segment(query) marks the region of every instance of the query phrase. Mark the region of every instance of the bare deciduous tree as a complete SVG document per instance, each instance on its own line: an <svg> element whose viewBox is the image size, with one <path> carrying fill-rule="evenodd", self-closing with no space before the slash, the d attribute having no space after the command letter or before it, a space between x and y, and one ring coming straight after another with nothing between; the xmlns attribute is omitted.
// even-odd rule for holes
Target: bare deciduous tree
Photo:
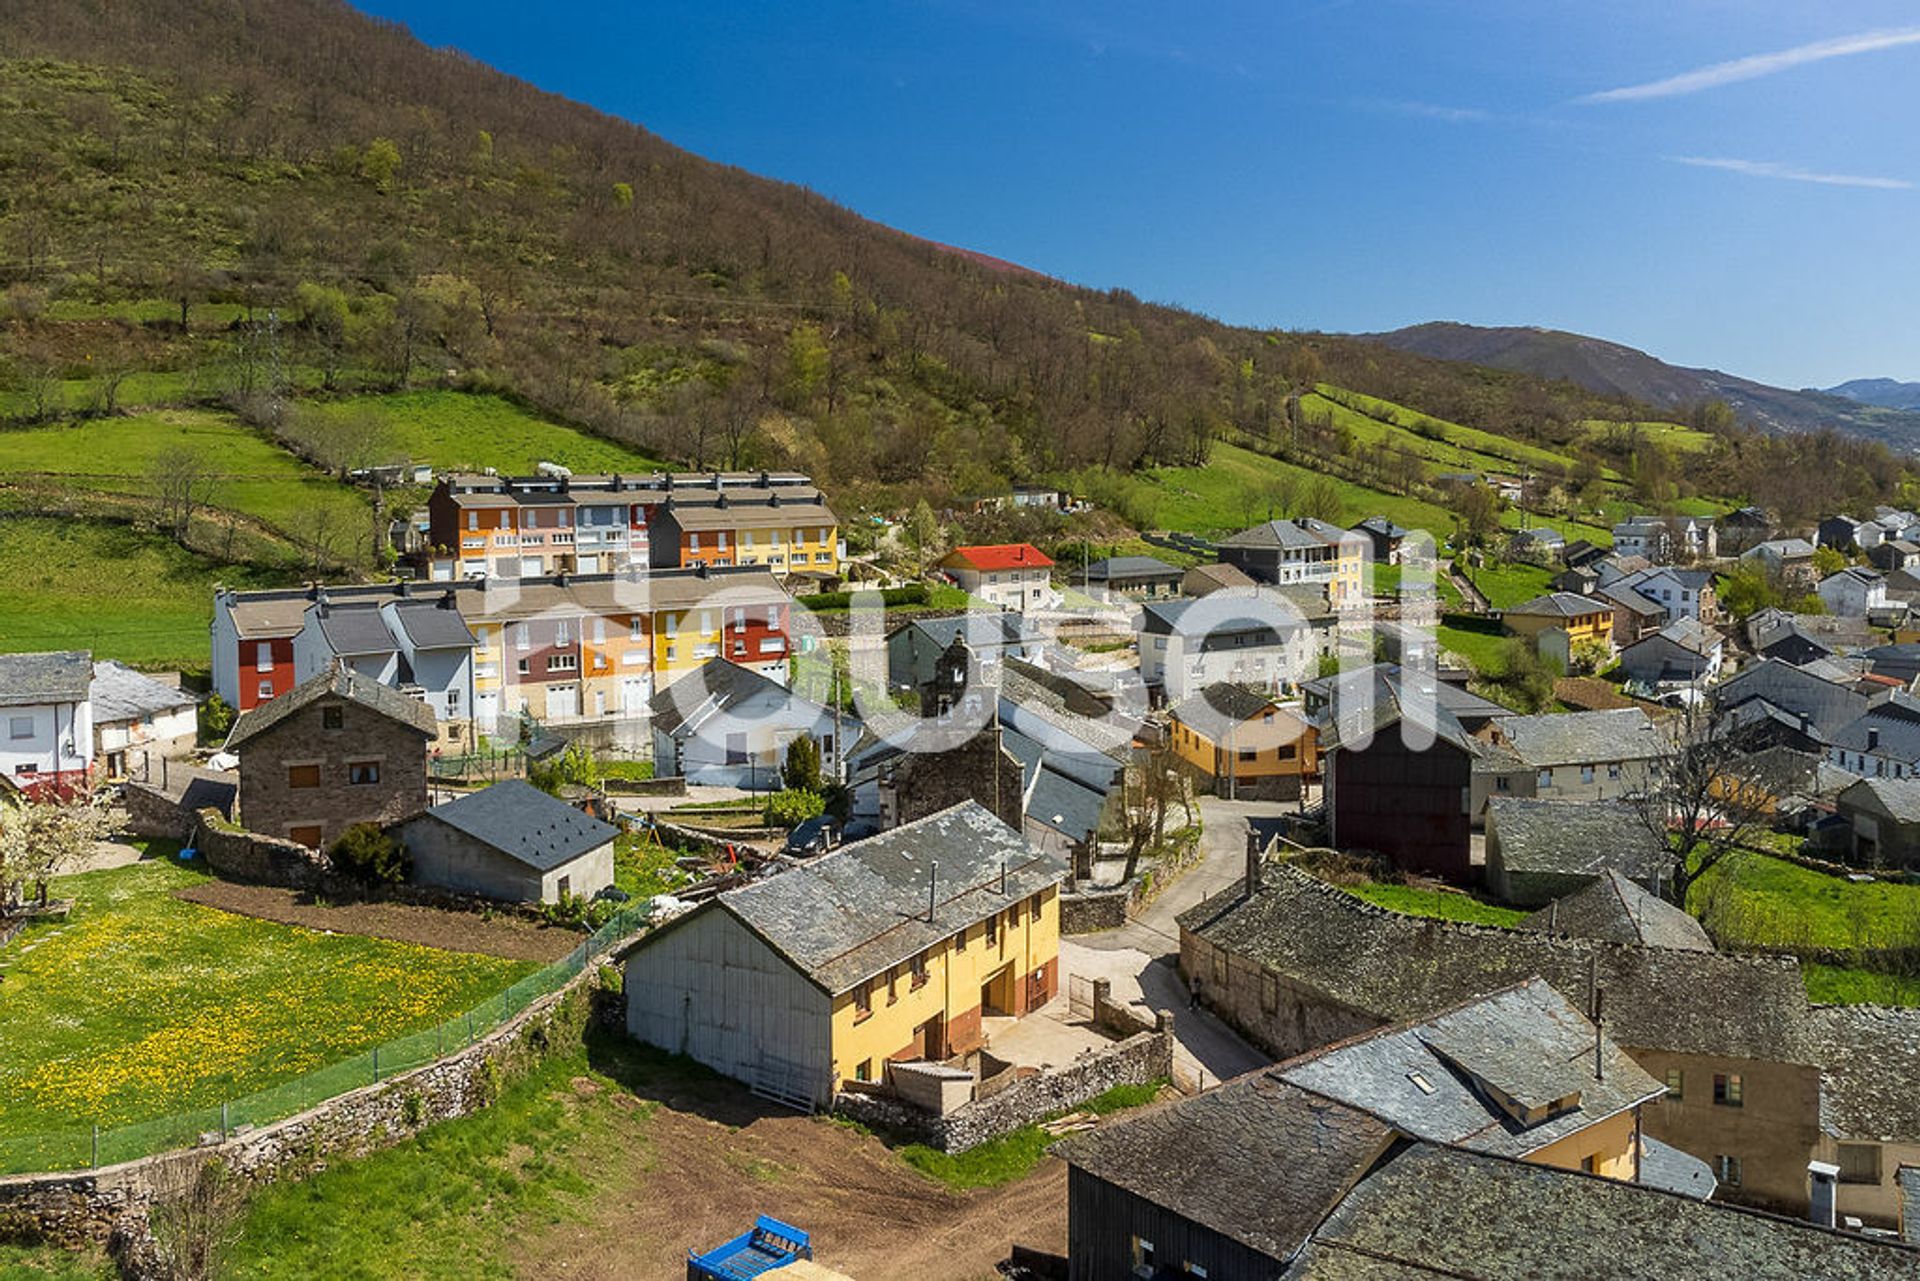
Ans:
<svg viewBox="0 0 1920 1281"><path fill-rule="evenodd" d="M1672 867L1663 887L1672 903L1685 907L1690 887L1765 826L1768 809L1785 785L1780 753L1767 752L1758 725L1709 700L1689 706L1662 727L1669 739L1665 751L1650 763L1648 782L1632 800L1647 830L1672 850Z"/></svg>
<svg viewBox="0 0 1920 1281"><path fill-rule="evenodd" d="M170 446L157 453L148 467L148 480L153 489L161 521L182 544L186 542L193 517L200 508L211 504L216 475L205 456L197 448L190 446Z"/></svg>

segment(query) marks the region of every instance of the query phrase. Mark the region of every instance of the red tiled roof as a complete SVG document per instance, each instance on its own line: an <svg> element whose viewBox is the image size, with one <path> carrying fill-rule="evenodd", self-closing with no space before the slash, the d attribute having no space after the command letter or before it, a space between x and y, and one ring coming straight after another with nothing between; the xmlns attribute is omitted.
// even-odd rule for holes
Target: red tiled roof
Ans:
<svg viewBox="0 0 1920 1281"><path fill-rule="evenodd" d="M984 571L1051 567L1055 562L1029 543L956 547L949 555L963 560L969 567Z"/></svg>

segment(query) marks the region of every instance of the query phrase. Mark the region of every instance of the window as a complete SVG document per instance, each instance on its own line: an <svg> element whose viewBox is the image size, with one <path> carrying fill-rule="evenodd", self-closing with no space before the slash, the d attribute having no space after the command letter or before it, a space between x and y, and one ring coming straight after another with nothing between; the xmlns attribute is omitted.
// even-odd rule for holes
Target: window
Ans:
<svg viewBox="0 0 1920 1281"><path fill-rule="evenodd" d="M1879 1145L1868 1143L1843 1143L1838 1145L1839 1182L1844 1183L1878 1185L1882 1182L1881 1149Z"/></svg>
<svg viewBox="0 0 1920 1281"><path fill-rule="evenodd" d="M1595 767L1591 765L1582 765L1580 769L1581 782L1584 784L1592 784L1595 780Z"/></svg>
<svg viewBox="0 0 1920 1281"><path fill-rule="evenodd" d="M696 532L689 534L689 541L688 545L689 551L696 553L700 551L700 535Z"/></svg>
<svg viewBox="0 0 1920 1281"><path fill-rule="evenodd" d="M275 692L271 681L264 680L258 683L257 695L260 700L272 700Z"/></svg>
<svg viewBox="0 0 1920 1281"><path fill-rule="evenodd" d="M1671 1100L1680 1101L1684 1099L1684 1070L1677 1068L1669 1068L1666 1074L1666 1083L1668 1091L1668 1096Z"/></svg>
<svg viewBox="0 0 1920 1281"><path fill-rule="evenodd" d="M870 982L862 982L855 987L853 995L856 1020L863 1019L872 1014Z"/></svg>
<svg viewBox="0 0 1920 1281"><path fill-rule="evenodd" d="M576 655L570 654L563 655L550 655L547 660L546 665L548 672L578 670L578 659Z"/></svg>
<svg viewBox="0 0 1920 1281"><path fill-rule="evenodd" d="M522 623L514 627L516 648L523 650L530 648L530 630L528 624Z"/></svg>
<svg viewBox="0 0 1920 1281"><path fill-rule="evenodd" d="M1510 790L1510 779L1504 775L1496 776L1495 783L1495 790L1501 792L1506 792Z"/></svg>
<svg viewBox="0 0 1920 1281"><path fill-rule="evenodd" d="M727 546L727 534L723 531L716 532L716 550L725 551Z"/></svg>
<svg viewBox="0 0 1920 1281"><path fill-rule="evenodd" d="M380 779L380 766L378 762L349 762L347 766L348 784L353 785L366 785L377 784Z"/></svg>
<svg viewBox="0 0 1920 1281"><path fill-rule="evenodd" d="M468 512L468 519L467 528L471 531L477 531L479 528L479 519L477 511Z"/></svg>
<svg viewBox="0 0 1920 1281"><path fill-rule="evenodd" d="M1239 762L1251 762L1256 761L1258 757L1258 753L1257 749L1240 749L1237 754Z"/></svg>
<svg viewBox="0 0 1920 1281"><path fill-rule="evenodd" d="M1743 1084L1740 1074L1725 1073L1713 1075L1713 1100L1716 1105L1735 1107L1743 1107Z"/></svg>
<svg viewBox="0 0 1920 1281"><path fill-rule="evenodd" d="M528 529L538 528L538 512L534 509L529 509L524 513L523 528Z"/></svg>
<svg viewBox="0 0 1920 1281"><path fill-rule="evenodd" d="M1610 780L1619 780L1622 776L1622 767L1620 763L1616 762L1608 764L1608 776Z"/></svg>
<svg viewBox="0 0 1920 1281"><path fill-rule="evenodd" d="M1419 1071L1407 1072L1407 1078L1411 1084L1424 1095L1432 1096L1435 1092L1435 1088L1429 1079Z"/></svg>
<svg viewBox="0 0 1920 1281"><path fill-rule="evenodd" d="M273 670L274 664L270 642L257 642L256 647L256 670L260 672L268 672Z"/></svg>
<svg viewBox="0 0 1920 1281"><path fill-rule="evenodd" d="M335 730L344 728L344 708L338 705L322 707L322 724L324 729Z"/></svg>
<svg viewBox="0 0 1920 1281"><path fill-rule="evenodd" d="M916 990L928 982L928 965L926 952L921 952L912 959L911 964L910 990Z"/></svg>
<svg viewBox="0 0 1920 1281"><path fill-rule="evenodd" d="M554 643L556 647L566 647L572 644L572 639L570 630L567 624L563 622L556 625Z"/></svg>
<svg viewBox="0 0 1920 1281"><path fill-rule="evenodd" d="M1721 1184L1732 1187L1741 1186L1741 1162L1738 1157L1727 1155L1717 1155L1714 1159L1714 1169L1716 1177Z"/></svg>
<svg viewBox="0 0 1920 1281"><path fill-rule="evenodd" d="M606 639L606 619L596 616L593 621L593 644L603 644Z"/></svg>
<svg viewBox="0 0 1920 1281"><path fill-rule="evenodd" d="M872 1058L861 1060L855 1067L855 1079L864 1082L872 1081Z"/></svg>
<svg viewBox="0 0 1920 1281"><path fill-rule="evenodd" d="M1600 1159L1598 1153L1583 1156L1581 1163L1581 1169L1585 1172L1591 1174L1600 1174L1599 1163Z"/></svg>
<svg viewBox="0 0 1920 1281"><path fill-rule="evenodd" d="M997 944L999 936L999 913L990 914L986 921L985 934L987 945L991 947Z"/></svg>
<svg viewBox="0 0 1920 1281"><path fill-rule="evenodd" d="M643 621L641 616L635 615L630 618L629 641L639 641L643 639Z"/></svg>
<svg viewBox="0 0 1920 1281"><path fill-rule="evenodd" d="M1541 789L1550 789L1552 785L1553 771L1549 768L1547 769L1542 769L1538 772L1537 783L1537 787Z"/></svg>
<svg viewBox="0 0 1920 1281"><path fill-rule="evenodd" d="M1131 1252L1133 1265L1136 1271L1143 1269L1150 1270L1155 1267L1155 1248L1154 1243L1135 1234L1131 1238Z"/></svg>
<svg viewBox="0 0 1920 1281"><path fill-rule="evenodd" d="M11 716L9 720L9 738L14 740L31 739L34 734L34 718L30 716Z"/></svg>
<svg viewBox="0 0 1920 1281"><path fill-rule="evenodd" d="M780 607L777 603L768 605L766 617L766 626L777 630L780 626Z"/></svg>
<svg viewBox="0 0 1920 1281"><path fill-rule="evenodd" d="M290 789L305 789L316 788L320 785L321 777L320 767L317 763L288 766L288 785Z"/></svg>
<svg viewBox="0 0 1920 1281"><path fill-rule="evenodd" d="M897 981L898 973L897 968L890 968L887 973L887 1005L894 1005L897 1001Z"/></svg>

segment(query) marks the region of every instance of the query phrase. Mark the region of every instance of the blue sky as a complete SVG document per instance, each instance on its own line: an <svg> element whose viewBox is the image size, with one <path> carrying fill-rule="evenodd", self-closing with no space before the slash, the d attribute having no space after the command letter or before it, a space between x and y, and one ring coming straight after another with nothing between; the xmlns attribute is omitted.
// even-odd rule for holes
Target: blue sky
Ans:
<svg viewBox="0 0 1920 1281"><path fill-rule="evenodd" d="M1236 0L1076 5L958 0L895 2L365 0L363 7L545 87L631 119L706 157L807 185L879 221L1094 286L1115 286L1250 325L1361 331L1436 319L1562 327L1631 343L1677 363L1709 365L1796 388L1863 376L1920 377L1920 6L1847 0L1618 0L1584 5L1536 0Z"/></svg>

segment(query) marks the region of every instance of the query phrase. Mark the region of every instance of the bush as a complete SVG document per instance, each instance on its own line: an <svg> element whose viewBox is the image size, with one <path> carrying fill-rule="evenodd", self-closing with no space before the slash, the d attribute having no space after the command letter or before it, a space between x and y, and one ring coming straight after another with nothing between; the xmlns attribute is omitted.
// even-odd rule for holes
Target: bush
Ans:
<svg viewBox="0 0 1920 1281"><path fill-rule="evenodd" d="M200 709L200 736L203 742L224 742L235 720L235 710L216 693L210 696Z"/></svg>
<svg viewBox="0 0 1920 1281"><path fill-rule="evenodd" d="M550 924L575 929L597 929L611 918L616 909L614 904L605 900L592 899L569 892L563 892L556 902L543 904L540 910L542 918Z"/></svg>
<svg viewBox="0 0 1920 1281"><path fill-rule="evenodd" d="M821 781L821 759L818 745L809 735L801 734L789 742L782 770L783 783L788 790L814 792L819 790Z"/></svg>
<svg viewBox="0 0 1920 1281"><path fill-rule="evenodd" d="M374 824L360 823L348 828L328 850L329 860L342 874L371 885L387 885L403 883L410 875L411 861L404 847Z"/></svg>
<svg viewBox="0 0 1920 1281"><path fill-rule="evenodd" d="M529 783L547 793L557 795L564 786L596 787L600 780L600 769L590 749L577 742L571 744L556 758L550 761L529 764L527 776Z"/></svg>
<svg viewBox="0 0 1920 1281"><path fill-rule="evenodd" d="M930 588L924 584L912 584L903 587L884 589L880 593L883 604L888 608L924 605L930 600ZM854 595L853 591L834 591L796 597L796 602L812 610L842 610L850 608Z"/></svg>
<svg viewBox="0 0 1920 1281"><path fill-rule="evenodd" d="M765 812L767 823L771 826L793 827L824 812L825 806L824 798L817 792L805 789L788 789L768 797Z"/></svg>

